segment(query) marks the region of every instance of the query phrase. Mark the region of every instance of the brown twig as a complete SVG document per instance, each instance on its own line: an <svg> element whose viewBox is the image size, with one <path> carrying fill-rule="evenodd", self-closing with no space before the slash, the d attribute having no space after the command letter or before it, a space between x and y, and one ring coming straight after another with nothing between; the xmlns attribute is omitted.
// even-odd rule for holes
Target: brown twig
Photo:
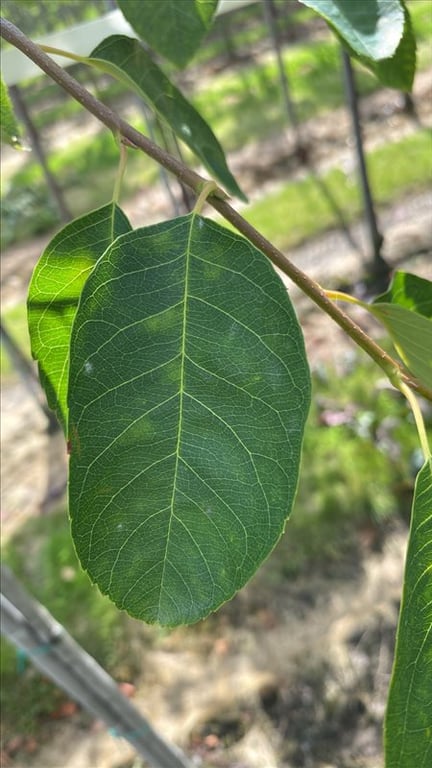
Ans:
<svg viewBox="0 0 432 768"><path fill-rule="evenodd" d="M217 211L262 252L310 298L340 326L384 371L397 389L399 380L432 402L432 390L416 379L401 365L387 353L372 339L333 301L327 297L323 288L294 264L224 200L219 198L225 193L217 190L208 197L208 201ZM0 22L0 33L2 37L24 53L86 109L127 143L140 149L193 190L198 195L207 181L120 118L115 112L97 99L64 70L60 67L37 45L28 38L12 23L2 18Z"/></svg>

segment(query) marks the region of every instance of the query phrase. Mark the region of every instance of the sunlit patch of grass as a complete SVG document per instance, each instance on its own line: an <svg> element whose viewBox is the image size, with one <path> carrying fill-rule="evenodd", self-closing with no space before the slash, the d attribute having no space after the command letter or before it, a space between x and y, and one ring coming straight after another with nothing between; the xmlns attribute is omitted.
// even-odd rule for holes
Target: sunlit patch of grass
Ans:
<svg viewBox="0 0 432 768"><path fill-rule="evenodd" d="M75 216L108 203L112 197L119 161L119 150L111 133L107 130L101 130L97 135L74 141L71 146L52 151L49 155L49 165L63 191L66 202ZM34 235L49 231L60 223L57 210L49 194L40 165L31 156L25 166L15 173L5 186L2 204L2 248L7 247L10 243L24 240ZM138 191L154 183L158 174L157 165L140 152L129 150L128 163L122 186L122 199L129 198ZM140 122L139 129L144 128Z"/></svg>
<svg viewBox="0 0 432 768"><path fill-rule="evenodd" d="M44 604L48 609L86 649L102 663L112 663L117 653L113 635L118 620L123 616L107 598L103 597L97 589L91 585L87 575L82 571L76 556L71 538L69 521L66 511L62 510L55 514L29 520L25 525L6 546L3 553L4 560L38 600Z"/></svg>
<svg viewBox="0 0 432 768"><path fill-rule="evenodd" d="M240 148L250 141L256 141L280 133L286 123L279 88L276 63L270 51L264 59L229 69L216 76L192 97L227 151ZM88 208L95 208L106 203L114 184L118 160L118 148L109 131L103 129L98 135L75 141L69 147L49 152L49 161L73 213L78 215ZM284 47L284 56L292 94L300 120L315 116L343 104L345 100L342 82L339 44L331 33L325 31L310 40ZM2 247L52 229L59 221L55 205L49 196L40 167L30 157L26 165L5 184L2 205ZM131 152L123 188L123 200L152 183L157 179L157 166L143 158L142 152ZM413 0L409 6L418 40L420 66L426 66L428 55L432 64L432 20L426 3ZM356 65L357 83L360 94L366 94L380 88L379 82L363 68ZM317 201L318 214L316 230L332 224L332 211L323 202ZM358 192L349 178L343 188L342 199L359 211ZM43 123L47 115L54 120L69 109L68 101L48 108L34 117ZM242 35L260 35L266 26L258 23L256 15L254 24L238 32L240 46ZM119 97L118 83L103 83L104 92L110 99ZM301 189L307 198L318 200L312 184L307 179ZM309 229L300 222L296 240L307 236ZM390 177L391 168L378 171L384 181ZM397 174L396 189L403 187L404 175ZM300 203L290 199L290 206L295 214ZM299 12L311 17L311 10L299 8ZM389 182L387 197L392 193L393 182ZM137 127L144 129L142 121L138 120ZM404 174L413 175L406 167ZM41 94L47 100L43 88ZM339 181L336 173L333 181Z"/></svg>
<svg viewBox="0 0 432 768"><path fill-rule="evenodd" d="M430 41L432 34L432 15L430 2L427 0L407 0L407 4L417 42Z"/></svg>
<svg viewBox="0 0 432 768"><path fill-rule="evenodd" d="M131 679L139 671L137 661L129 643L137 624L120 611L92 585L78 563L71 537L67 513L63 510L54 514L29 520L7 544L3 551L3 562L11 568L16 576L35 598L40 601L80 644L102 665L121 680ZM62 697L55 685L46 680L29 662L20 670L16 652L5 640L2 644L1 668L2 676L2 715L4 727L4 739L17 734L38 735L42 719L51 713ZM151 632L142 625L140 646L151 641Z"/></svg>
<svg viewBox="0 0 432 768"><path fill-rule="evenodd" d="M325 567L330 561L350 558L358 546L358 530L369 526L379 531L391 517L399 516L408 521L416 471L421 463L417 433L411 412L403 396L386 385L386 381L373 363L355 356L346 361L341 388L341 373L322 366L313 376L313 393L311 410L306 427L298 493L293 511L284 536L276 552L276 571L279 566L286 575L297 575L311 566ZM429 413L429 429L432 423Z"/></svg>
<svg viewBox="0 0 432 768"><path fill-rule="evenodd" d="M333 207L335 203L347 221L352 220L362 212L361 196L355 171L347 174L336 168L324 174L318 182L311 174L302 180L290 182L278 191L245 209L242 215L279 248L291 247L327 228L340 226ZM378 148L370 152L367 159L371 183L375 202L385 204L411 189L420 189L429 184L432 174L432 135L430 130L422 130L399 141Z"/></svg>
<svg viewBox="0 0 432 768"><path fill-rule="evenodd" d="M228 70L218 75L201 90L197 90L193 98L194 102L203 114L226 149L231 151L239 148L251 141L256 141L280 132L286 125L286 118L281 98L277 66L274 56L269 52L265 59ZM283 54L291 95L299 120L305 120L343 105L345 101L341 64L340 44L329 30L316 39L285 46ZM428 67L432 62L432 26L430 9L427 2L411 2L409 7L418 44L418 69ZM377 79L366 69L354 62L358 92L362 97L382 87Z"/></svg>
<svg viewBox="0 0 432 768"><path fill-rule="evenodd" d="M27 313L25 304L21 302L5 310L2 313L2 322L7 331L21 352L30 359L30 342L27 321ZM2 342L0 349L0 359L1 379L3 384L11 379L15 376L12 362Z"/></svg>

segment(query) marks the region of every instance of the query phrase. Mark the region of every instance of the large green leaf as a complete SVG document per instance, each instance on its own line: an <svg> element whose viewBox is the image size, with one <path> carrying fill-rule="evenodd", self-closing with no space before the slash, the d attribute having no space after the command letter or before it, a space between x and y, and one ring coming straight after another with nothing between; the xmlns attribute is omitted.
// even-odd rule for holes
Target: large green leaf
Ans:
<svg viewBox="0 0 432 768"><path fill-rule="evenodd" d="M85 286L72 333L69 396L71 453L70 474L70 509L75 546L82 564L92 579L118 606L138 618L166 625L196 622L218 607L244 585L281 537L296 489L304 424L309 405L310 381L302 334L284 286L265 257L241 237L204 218L193 214L124 235L101 258Z"/></svg>
<svg viewBox="0 0 432 768"><path fill-rule="evenodd" d="M22 148L20 137L20 130L12 106L7 87L1 77L0 80L0 134L2 143L7 143L16 148Z"/></svg>
<svg viewBox="0 0 432 768"><path fill-rule="evenodd" d="M48 245L35 268L29 288L28 305L28 318L32 355L38 361L40 378L50 406L56 413L65 431L67 431L67 387L69 363L69 348L72 325L81 292L86 281L97 260L118 235L128 232L131 228L127 219L119 208L110 204L77 219L65 226Z"/></svg>
<svg viewBox="0 0 432 768"><path fill-rule="evenodd" d="M427 386L432 387L432 283L415 275L397 271L389 290L378 298L368 308L386 327L400 356L406 365L417 378Z"/></svg>
<svg viewBox="0 0 432 768"><path fill-rule="evenodd" d="M230 193L246 201L246 199L228 168L223 150L209 126L195 109L183 96L156 64L138 41L124 36L116 35L105 39L91 54L91 60L103 69L124 82L128 87L133 89L146 100L182 141L186 143L210 171L225 187Z"/></svg>
<svg viewBox="0 0 432 768"><path fill-rule="evenodd" d="M416 45L408 12L402 0L299 0L304 4L312 8L325 19L348 49L351 55L372 71L384 85L407 91L411 90L415 73L416 55Z"/></svg>
<svg viewBox="0 0 432 768"><path fill-rule="evenodd" d="M218 0L162 0L118 0L118 5L125 17L140 37L148 42L153 49L179 67L184 67L196 51L203 37L210 29Z"/></svg>
<svg viewBox="0 0 432 768"><path fill-rule="evenodd" d="M428 768L432 763L432 463L430 458L420 471L416 483L406 564L404 588L398 628L395 658L386 714L385 733L386 768Z"/></svg>

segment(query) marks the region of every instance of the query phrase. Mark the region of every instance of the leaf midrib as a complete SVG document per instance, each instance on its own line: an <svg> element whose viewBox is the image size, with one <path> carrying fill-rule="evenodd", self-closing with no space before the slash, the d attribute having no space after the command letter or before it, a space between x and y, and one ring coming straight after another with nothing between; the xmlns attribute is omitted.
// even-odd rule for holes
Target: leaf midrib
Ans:
<svg viewBox="0 0 432 768"><path fill-rule="evenodd" d="M177 485L183 421L184 383L184 379L186 355L186 336L189 288L189 278L191 255L192 234L193 228L195 222L196 214L192 212L185 256L185 273L184 282L183 305L182 332L181 336L180 369L179 402L179 412L177 438L175 454L175 463L173 481L173 488L170 506L170 514L166 537L166 543L162 563L162 570L160 582L158 613L160 617L161 607L162 595L164 584L172 524L175 514L174 507L175 499L177 492Z"/></svg>

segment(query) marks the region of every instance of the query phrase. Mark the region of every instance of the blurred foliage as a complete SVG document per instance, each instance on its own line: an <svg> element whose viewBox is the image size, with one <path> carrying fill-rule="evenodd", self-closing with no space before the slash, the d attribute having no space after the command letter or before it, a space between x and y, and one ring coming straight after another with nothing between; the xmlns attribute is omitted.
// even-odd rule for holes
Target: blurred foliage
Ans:
<svg viewBox="0 0 432 768"><path fill-rule="evenodd" d="M272 56L252 58L256 44L268 46L267 31L260 6L252 5L217 19L211 38L201 50L215 56L226 49L227 40L233 42L235 55L229 67L204 78L191 75L194 101L227 149L236 149L278 133L284 128L285 119L279 96L276 64ZM342 105L344 101L340 64L339 45L319 18L308 9L284 0L279 5L279 23L285 43L284 56L293 96L300 119L306 119ZM95 136L75 139L66 149L49 149L49 162L66 194L68 205L76 215L107 202L107 191L114 182L118 158L117 148L107 131L101 131ZM337 224L330 199L319 193L320 184L307 177L304 182L288 184L276 194L247 209L247 216L281 247L295 243L323 228ZM30 154L24 166L3 183L3 223L1 241L2 247L51 229L59 223L56 209L50 200L40 168ZM426 134L422 133L409 145L402 144L383 148L381 157L374 153L370 162L373 186L379 202L388 202L407 188L422 187L431 177L425 150L430 155ZM34 81L22 90L37 126L41 130L66 119L82 119L82 108L45 77ZM362 209L355 176L335 169L323 180L349 220ZM96 76L81 65L74 65L71 69L76 77L106 102L124 114L126 92L109 78ZM157 168L140 153L130 153L123 191L124 200L157 179ZM411 2L410 9L420 45L419 54L431 52L432 16L424 3ZM377 89L380 83L371 75L358 66L357 79L360 94L364 95ZM125 116L142 130L143 122L136 107ZM290 218L292 228L286 231L286 205L295 213ZM82 185L82 177L92 173L92 185ZM274 205L284 210L283 216L275 215ZM293 42L299 34L302 42Z"/></svg>
<svg viewBox="0 0 432 768"><path fill-rule="evenodd" d="M63 510L54 514L29 520L3 549L3 562L8 565L23 584L97 661L119 680L131 680L138 672L142 658L137 656L151 640L151 631L122 613L90 583L86 574L81 570L73 547L67 513ZM56 687L10 646L6 640L2 640L1 668L2 684L1 702L2 706L3 739L7 740L16 734L40 735L40 727L51 715L64 696Z"/></svg>
<svg viewBox="0 0 432 768"><path fill-rule="evenodd" d="M305 178L287 183L274 192L248 207L242 215L280 249L291 247L328 228L340 226L341 216L347 224L362 212L361 194L357 181L357 172L353 166L345 171L335 167L322 176L310 174ZM432 173L432 132L426 129L394 142L386 144L369 152L367 158L370 180L375 202L379 204L389 203L408 191L419 190L429 185Z"/></svg>
<svg viewBox="0 0 432 768"><path fill-rule="evenodd" d="M67 201L76 216L110 202L118 166L118 148L111 133L107 129L103 129L95 135L80 139L65 147L52 152L50 156L50 169L56 176L66 194ZM1 247L5 248L12 243L28 239L32 236L51 231L55 227L60 227L58 212L49 194L40 165L36 162L29 162L15 173L12 180L5 186L2 204L2 218ZM130 151L127 171L122 187L123 194L126 199L138 191L156 180L158 171L156 164L139 153ZM83 184L83 179L87 178L87 174L92 175L92 184Z"/></svg>
<svg viewBox="0 0 432 768"><path fill-rule="evenodd" d="M50 197L48 189L42 184L30 185L14 185L11 190L2 201L1 248L5 247L11 243L25 240L51 230L59 221L58 212L54 202ZM41 173L38 168L38 176Z"/></svg>
<svg viewBox="0 0 432 768"><path fill-rule="evenodd" d="M256 19L238 30L234 24L237 13L233 15L231 39L235 55L214 78L197 78L193 96L194 103L212 127L226 150L231 151L242 147L248 142L279 134L286 127L286 119L281 100L277 64L273 54L256 57L254 45L261 39L265 51L269 46L267 27ZM284 43L283 58L291 94L299 121L306 120L343 105L345 100L341 67L340 45L326 25L309 9L297 6L298 10L290 15L279 14L279 22L284 24L282 31ZM428 2L413 2L409 6L418 45L419 70L432 64L432 15ZM353 61L359 95L365 96L382 88L376 77ZM221 104L228 104L229 108L221 110ZM304 20L299 26L298 19ZM212 37L207 45L212 45Z"/></svg>
<svg viewBox="0 0 432 768"><path fill-rule="evenodd" d="M23 301L11 307L2 309L2 322L12 339L24 355L29 359L31 358L30 347L30 341L28 327L26 306ZM17 374L9 357L2 343L0 347L0 361L1 381L2 385L15 379Z"/></svg>
<svg viewBox="0 0 432 768"><path fill-rule="evenodd" d="M124 616L108 599L103 597L96 588L92 587L87 576L80 567L71 541L68 517L64 510L51 516L36 518L28 521L10 543L6 545L3 554L4 560L36 598L42 602L46 607L99 662L112 668L122 660L120 649L116 642Z"/></svg>
<svg viewBox="0 0 432 768"><path fill-rule="evenodd" d="M335 167L322 176L310 174L305 178L290 182L244 210L243 216L280 248L291 247L327 228L340 226L340 216L348 223L361 213L362 206L355 168L351 167L346 172ZM102 131L96 135L82 139L65 148L53 151L50 164L66 193L66 198L75 215L107 203L114 184L118 161L118 150L109 131ZM425 128L414 134L375 149L368 154L368 165L374 197L377 203L388 204L407 191L421 190L431 182L431 132ZM50 231L59 224L56 209L50 199L39 164L33 162L19 170L4 190L1 241L2 248L37 234ZM157 165L139 153L131 153L121 195L126 199L147 185L154 183L157 177ZM92 173L93 184L83 186L82 180L86 173Z"/></svg>
<svg viewBox="0 0 432 768"><path fill-rule="evenodd" d="M354 352L347 357L338 370L320 365L313 373L312 407L306 427L299 487L294 509L270 569L289 577L302 575L310 568L325 569L335 562L354 562L359 556L359 534L364 530L372 547L379 545L386 526L396 515L408 523L416 473L423 462L413 417L404 397L390 386L377 367ZM432 437L432 408L426 403L426 424Z"/></svg>
<svg viewBox="0 0 432 768"><path fill-rule="evenodd" d="M107 0L49 0L44 2L39 0L2 0L2 16L16 25L27 35L33 37L42 36L54 31L96 18L113 9L111 3Z"/></svg>

